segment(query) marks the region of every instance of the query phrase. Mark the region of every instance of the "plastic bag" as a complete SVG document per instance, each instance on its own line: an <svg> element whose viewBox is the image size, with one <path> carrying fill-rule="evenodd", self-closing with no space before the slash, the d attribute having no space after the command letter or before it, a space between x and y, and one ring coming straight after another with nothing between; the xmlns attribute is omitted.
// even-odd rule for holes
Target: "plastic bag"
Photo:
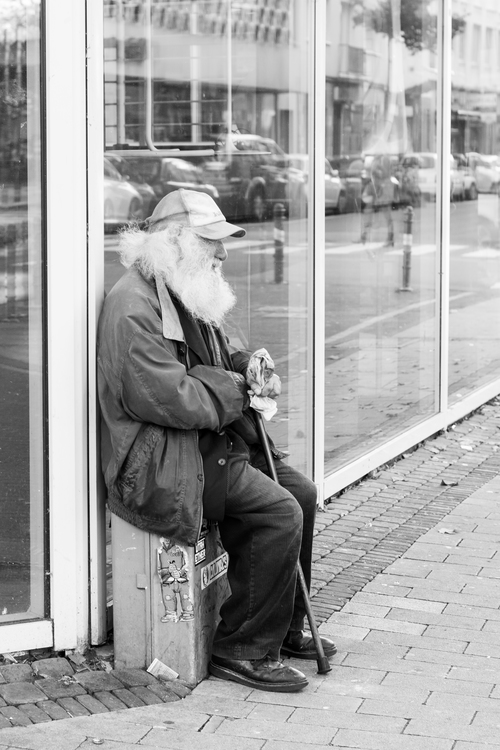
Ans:
<svg viewBox="0 0 500 750"><path fill-rule="evenodd" d="M274 374L274 362L265 348L261 348L252 354L249 361L247 369L247 383L256 382L262 389ZM257 411L259 411L266 420L270 420L277 411L277 404L275 400L269 397L262 397L253 393L250 397L250 406Z"/></svg>

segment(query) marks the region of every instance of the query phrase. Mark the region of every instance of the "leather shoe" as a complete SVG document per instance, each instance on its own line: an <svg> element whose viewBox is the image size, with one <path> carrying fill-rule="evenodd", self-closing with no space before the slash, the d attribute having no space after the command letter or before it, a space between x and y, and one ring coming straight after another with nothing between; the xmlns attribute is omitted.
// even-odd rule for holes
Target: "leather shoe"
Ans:
<svg viewBox="0 0 500 750"><path fill-rule="evenodd" d="M281 655L302 659L313 660L317 660L317 654L312 636L302 631L290 631L287 636L280 650ZM324 637L320 638L322 644L325 656L329 658L337 653L337 649L333 641Z"/></svg>
<svg viewBox="0 0 500 750"><path fill-rule="evenodd" d="M231 680L255 689L277 692L297 692L308 685L308 681L303 673L278 661L273 660L267 656L261 659L249 660L237 660L213 655L209 664L209 672L214 676L226 680Z"/></svg>

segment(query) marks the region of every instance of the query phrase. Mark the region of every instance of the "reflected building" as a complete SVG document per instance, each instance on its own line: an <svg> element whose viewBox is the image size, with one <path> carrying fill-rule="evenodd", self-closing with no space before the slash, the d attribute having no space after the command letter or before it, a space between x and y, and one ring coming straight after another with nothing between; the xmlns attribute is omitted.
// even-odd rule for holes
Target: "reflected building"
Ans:
<svg viewBox="0 0 500 750"><path fill-rule="evenodd" d="M499 81L500 69L500 10L496 3L488 2L477 4L474 13L470 13L470 4L459 0L455 0L453 8L465 18L465 24L461 33L456 35L453 46L452 59L452 150L460 153L477 152L484 154L497 154L500 147L498 118L500 85Z"/></svg>

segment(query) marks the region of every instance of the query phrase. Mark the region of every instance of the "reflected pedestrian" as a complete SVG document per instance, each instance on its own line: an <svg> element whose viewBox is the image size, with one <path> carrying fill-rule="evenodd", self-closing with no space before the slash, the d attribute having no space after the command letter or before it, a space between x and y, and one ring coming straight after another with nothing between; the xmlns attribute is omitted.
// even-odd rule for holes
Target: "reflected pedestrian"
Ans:
<svg viewBox="0 0 500 750"><path fill-rule="evenodd" d="M361 242L365 244L373 228L375 214L382 214L387 226L387 235L384 247L394 246L394 225L392 216L393 188L391 177L390 159L385 156L374 160L370 172L370 179L362 192L362 225Z"/></svg>

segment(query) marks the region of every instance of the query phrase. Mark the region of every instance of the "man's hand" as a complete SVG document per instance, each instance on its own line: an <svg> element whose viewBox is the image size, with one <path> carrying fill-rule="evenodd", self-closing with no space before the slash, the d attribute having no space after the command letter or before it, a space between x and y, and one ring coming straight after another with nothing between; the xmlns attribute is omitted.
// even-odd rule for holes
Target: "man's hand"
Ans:
<svg viewBox="0 0 500 750"><path fill-rule="evenodd" d="M277 374L273 374L262 388L257 382L253 381L249 382L248 385L254 394L262 397L277 398L281 393L281 382L279 377Z"/></svg>

